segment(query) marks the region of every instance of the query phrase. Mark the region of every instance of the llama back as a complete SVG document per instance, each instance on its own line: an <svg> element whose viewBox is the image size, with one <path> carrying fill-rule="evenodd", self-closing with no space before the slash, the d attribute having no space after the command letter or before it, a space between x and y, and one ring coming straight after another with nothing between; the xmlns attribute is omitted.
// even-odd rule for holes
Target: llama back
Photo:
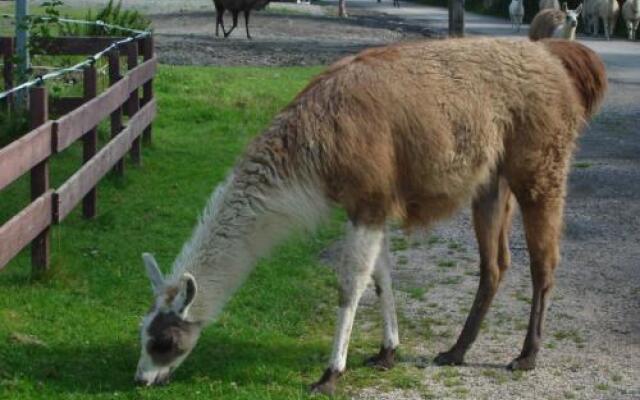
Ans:
<svg viewBox="0 0 640 400"><path fill-rule="evenodd" d="M320 187L327 198L343 206L353 219L372 224L381 223L390 216L402 219L409 224L424 225L449 214L473 196L499 162L505 149L505 138L518 130L518 125L525 123L569 136L565 129L553 125L564 124L563 115L582 119L582 112L574 102L572 84L558 59L550 58L545 47L529 42L492 39L474 39L403 44L369 50L339 61L318 77L275 119L273 124L249 151L248 156L269 149L269 153L278 155L278 169L282 174Z"/></svg>

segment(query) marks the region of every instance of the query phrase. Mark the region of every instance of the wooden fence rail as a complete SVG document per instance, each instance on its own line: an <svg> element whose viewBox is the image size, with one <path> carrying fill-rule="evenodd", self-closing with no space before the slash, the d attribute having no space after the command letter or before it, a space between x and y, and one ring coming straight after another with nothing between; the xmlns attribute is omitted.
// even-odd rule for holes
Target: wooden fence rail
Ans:
<svg viewBox="0 0 640 400"><path fill-rule="evenodd" d="M0 270L31 242L31 257L33 270L36 275L49 267L49 230L51 225L59 223L66 218L79 203L83 202L83 217L92 219L97 213L97 184L112 169L120 176L124 170L123 157L129 152L134 163L139 164L141 160L140 145L143 134L145 143L151 141L151 126L156 114L156 102L153 96L152 81L157 68L157 59L153 56L153 39L149 36L128 43L109 52L109 87L99 94L95 64L83 70L83 98L71 97L53 100L48 98L45 86L31 87L29 95L30 132L0 149L0 191L29 171L31 182L31 203L0 227ZM83 165L68 179L56 189L49 188L49 159L79 140L83 142ZM60 38L41 43L47 54L84 55L96 53L118 39L108 38ZM6 88L12 87L12 69L13 45L13 38L0 38L0 52L5 64L3 76ZM97 127L105 118L111 121L111 140L98 150ZM53 107L67 112L55 120L49 120L48 112L50 103ZM126 56L127 73L121 77L120 56ZM122 110L126 110L128 121L123 123ZM138 65L139 55L144 61Z"/></svg>

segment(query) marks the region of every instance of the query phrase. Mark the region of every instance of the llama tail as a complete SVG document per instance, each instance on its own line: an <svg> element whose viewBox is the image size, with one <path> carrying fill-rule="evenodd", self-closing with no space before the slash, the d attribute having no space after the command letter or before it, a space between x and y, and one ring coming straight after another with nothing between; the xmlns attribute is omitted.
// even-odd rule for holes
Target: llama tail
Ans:
<svg viewBox="0 0 640 400"><path fill-rule="evenodd" d="M553 55L561 60L565 69L572 80L583 106L585 110L585 118L591 117L599 109L607 89L607 77L604 63L601 59L594 51L576 41L556 40L551 39L542 41L549 52Z"/></svg>

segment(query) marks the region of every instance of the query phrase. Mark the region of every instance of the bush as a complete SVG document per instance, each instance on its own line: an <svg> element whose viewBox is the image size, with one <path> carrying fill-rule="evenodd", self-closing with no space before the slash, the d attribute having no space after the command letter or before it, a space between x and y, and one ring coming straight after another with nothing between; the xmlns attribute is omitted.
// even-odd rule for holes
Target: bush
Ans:
<svg viewBox="0 0 640 400"><path fill-rule="evenodd" d="M45 13L46 19L35 17L31 22L31 32L33 37L39 38L57 36L126 36L125 32L119 29L114 29L103 26L68 23L59 21L60 15L59 7L64 4L62 0L50 0L42 3ZM148 29L150 24L149 20L137 11L133 10L122 10L122 0L115 4L113 0L109 0L106 6L101 9L94 15L93 10L88 10L84 18L85 21L94 22L100 21L110 25L115 25L129 29L144 30Z"/></svg>

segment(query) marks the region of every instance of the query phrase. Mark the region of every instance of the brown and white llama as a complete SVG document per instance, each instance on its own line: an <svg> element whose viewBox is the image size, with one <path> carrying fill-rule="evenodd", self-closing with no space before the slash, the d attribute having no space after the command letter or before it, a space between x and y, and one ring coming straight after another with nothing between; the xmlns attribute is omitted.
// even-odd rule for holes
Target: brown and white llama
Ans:
<svg viewBox="0 0 640 400"><path fill-rule="evenodd" d="M144 319L141 331L142 349L135 380L146 385L165 383L194 347L203 328L214 320L260 258L296 227L313 227L325 218L334 204L345 208L349 219L344 249L339 265L339 309L333 348L328 368L312 390L331 394L346 365L347 350L358 302L371 278L380 297L384 325L381 351L369 361L385 368L392 367L399 340L391 283L385 223L396 218L409 227L426 227L471 201L480 253L480 284L470 314L455 346L435 359L439 364L459 364L476 337L482 321L510 262L508 242L513 196L521 207L531 262L533 289L530 321L522 352L509 366L521 370L534 368L541 341L543 320L558 261L566 181L575 142L587 119L595 112L606 90L606 75L600 58L592 51L579 43L564 41L525 42L502 39L467 39L410 43L370 49L338 61L310 83L251 145L225 182L215 190L193 234L174 263L172 273L165 279L151 255L143 255L155 297L154 305Z"/></svg>
<svg viewBox="0 0 640 400"><path fill-rule="evenodd" d="M575 35L578 23L578 18L582 10L582 3L574 10L569 10L566 3L562 3L562 10L552 9L552 8L541 10L534 18L531 23L528 35L530 39L534 41L546 38L561 38L569 40L575 40Z"/></svg>

